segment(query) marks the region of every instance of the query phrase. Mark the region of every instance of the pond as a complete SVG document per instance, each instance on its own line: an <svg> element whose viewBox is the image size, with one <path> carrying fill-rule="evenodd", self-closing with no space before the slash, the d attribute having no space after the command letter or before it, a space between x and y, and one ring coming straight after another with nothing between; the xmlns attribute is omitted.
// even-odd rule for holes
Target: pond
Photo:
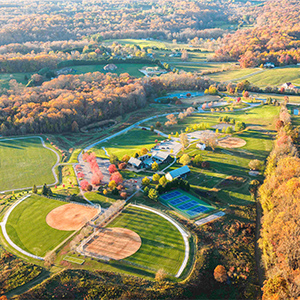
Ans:
<svg viewBox="0 0 300 300"><path fill-rule="evenodd" d="M170 100L176 97L179 99L183 99L195 97L202 96L204 95L204 92L202 91L196 91L190 92L186 91L188 92L183 92L169 93L168 95L154 99L155 102L164 103L168 100Z"/></svg>

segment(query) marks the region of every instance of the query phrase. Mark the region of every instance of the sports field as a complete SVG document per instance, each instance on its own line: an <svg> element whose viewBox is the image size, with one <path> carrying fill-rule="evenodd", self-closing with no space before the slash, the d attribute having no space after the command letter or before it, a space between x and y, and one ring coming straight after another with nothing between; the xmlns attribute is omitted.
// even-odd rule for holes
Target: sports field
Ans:
<svg viewBox="0 0 300 300"><path fill-rule="evenodd" d="M72 231L63 231L52 228L46 222L46 217L49 212L58 207L67 204L64 202L49 199L37 195L33 195L16 206L9 216L6 227L8 235L15 244L24 250L35 255L41 256L43 257L48 251L52 250L71 234L72 234Z"/></svg>
<svg viewBox="0 0 300 300"><path fill-rule="evenodd" d="M159 198L162 202L173 208L181 214L189 219L198 217L199 216L204 213L208 213L210 211L215 209L215 208L203 201L182 190L178 189L164 194L159 197Z"/></svg>
<svg viewBox="0 0 300 300"><path fill-rule="evenodd" d="M45 183L50 184L56 182L51 170L57 159L55 153L54 153L48 149L44 148L39 138L27 138L25 139L17 139L13 140L5 139L0 139L0 191L21 188L30 187L34 185L41 185Z"/></svg>
<svg viewBox="0 0 300 300"><path fill-rule="evenodd" d="M142 244L139 250L131 256L124 260L157 270L162 268L167 272L174 275L177 273L183 261L184 257L185 247L183 239L179 231L168 221L155 213L135 207L129 207L111 223L110 223L108 228L113 227L124 228L132 230L140 236L142 240Z"/></svg>
<svg viewBox="0 0 300 300"><path fill-rule="evenodd" d="M101 147L105 147L109 155L114 154L120 159L125 155L134 156L135 152L139 152L142 148L146 148L149 150L156 145L155 140L160 141L164 139L156 133L147 130L137 129L133 129L121 135L111 139L107 142L99 144L90 150L96 153L97 156L107 158L104 151Z"/></svg>

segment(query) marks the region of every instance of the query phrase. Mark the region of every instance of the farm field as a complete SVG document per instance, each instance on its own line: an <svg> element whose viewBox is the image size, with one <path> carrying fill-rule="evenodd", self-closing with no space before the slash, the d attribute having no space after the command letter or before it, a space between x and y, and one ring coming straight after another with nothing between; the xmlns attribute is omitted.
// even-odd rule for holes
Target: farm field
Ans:
<svg viewBox="0 0 300 300"><path fill-rule="evenodd" d="M162 268L167 272L173 275L177 273L183 261L185 248L182 236L178 230L168 221L156 214L136 207L129 207L111 223L110 223L108 227L116 227L129 229L139 234L142 240L141 248L134 254L126 259L130 262L157 270Z"/></svg>
<svg viewBox="0 0 300 300"><path fill-rule="evenodd" d="M39 138L30 138L13 140L5 139L0 139L0 178L5 179L0 181L0 190L8 190L29 187L36 185L41 185L45 183L50 184L54 183L55 179L52 172L52 168L56 161L56 155L48 149L44 148Z"/></svg>
<svg viewBox="0 0 300 300"><path fill-rule="evenodd" d="M207 70L212 70L225 68L231 66L233 67L233 63L228 63L224 62L220 63L212 62L206 62L204 61L203 63L196 61L192 62L194 61L189 59L188 60L187 62L171 62L169 63L171 67L188 72L199 72ZM212 75L204 75L209 77Z"/></svg>
<svg viewBox="0 0 300 300"><path fill-rule="evenodd" d="M251 75L252 74L260 71L260 69L254 69L250 68L248 69L244 69L232 70L216 73L207 75L207 77L208 77L215 81L219 82L236 81L240 81L244 79L246 79L250 81Z"/></svg>
<svg viewBox="0 0 300 300"><path fill-rule="evenodd" d="M144 64L126 63L119 64L115 64L118 68L118 69L114 71L110 71L110 73L114 73L118 74L127 73L132 76L137 77L142 77L145 75L138 70L148 65ZM73 74L81 74L96 72L106 73L103 69L103 67L107 64L100 64L98 65L83 65L69 66L72 68L77 71L76 72L76 73L73 72Z"/></svg>
<svg viewBox="0 0 300 300"><path fill-rule="evenodd" d="M275 100L275 99L279 101L279 102L283 102L284 100L285 95L275 94L271 94L255 93L251 92L250 94L255 98L262 99L267 99L265 98L270 97ZM300 96L292 95L288 95L289 99L289 102L294 103L300 103Z"/></svg>
<svg viewBox="0 0 300 300"><path fill-rule="evenodd" d="M11 213L8 219L6 227L9 236L13 242L24 250L35 255L41 256L45 256L47 252L52 250L71 234L72 234L72 231L63 231L52 228L46 222L46 215L54 209L66 204L65 202L49 199L36 195L32 195L17 206Z"/></svg>
<svg viewBox="0 0 300 300"><path fill-rule="evenodd" d="M33 73L0 73L0 87L4 88L8 88L9 86L9 81L12 80L16 80L16 81L25 85L29 82L25 78L26 75L29 79Z"/></svg>
<svg viewBox="0 0 300 300"><path fill-rule="evenodd" d="M291 82L294 84L300 84L300 67L298 66L289 66L287 67L277 68L265 70L262 72L249 77L249 78L246 79L253 85L265 87L263 86L280 86L285 83L287 82Z"/></svg>
<svg viewBox="0 0 300 300"><path fill-rule="evenodd" d="M95 146L91 151L97 153L95 154L99 157L107 158L104 151L102 148L104 146L109 155L114 154L120 159L125 155L133 156L137 152L144 148L150 149L156 145L155 140L161 141L163 139L157 133L146 130L138 129L133 129L121 135L111 139L108 141Z"/></svg>

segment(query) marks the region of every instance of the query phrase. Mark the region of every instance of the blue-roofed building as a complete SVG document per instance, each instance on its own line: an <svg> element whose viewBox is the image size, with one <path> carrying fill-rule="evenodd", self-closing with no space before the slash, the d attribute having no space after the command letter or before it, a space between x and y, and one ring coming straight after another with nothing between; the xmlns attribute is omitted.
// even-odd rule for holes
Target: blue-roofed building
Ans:
<svg viewBox="0 0 300 300"><path fill-rule="evenodd" d="M169 173L165 174L167 175L165 176L168 181L171 181L177 178L181 178L185 176L189 173L190 173L190 170L188 166L184 166L182 167L177 169L169 172Z"/></svg>

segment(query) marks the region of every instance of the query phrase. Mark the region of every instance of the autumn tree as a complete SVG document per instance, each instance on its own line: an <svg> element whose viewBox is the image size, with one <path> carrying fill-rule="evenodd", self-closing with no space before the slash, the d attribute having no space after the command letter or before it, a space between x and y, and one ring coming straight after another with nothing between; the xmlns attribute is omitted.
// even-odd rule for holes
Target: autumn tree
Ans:
<svg viewBox="0 0 300 300"><path fill-rule="evenodd" d="M215 280L222 283L226 281L228 277L225 267L221 265L218 265L214 270L214 276Z"/></svg>
<svg viewBox="0 0 300 300"><path fill-rule="evenodd" d="M159 166L157 162L153 162L151 166L151 168L153 171L157 171L159 168Z"/></svg>
<svg viewBox="0 0 300 300"><path fill-rule="evenodd" d="M180 157L179 162L180 164L184 165L188 165L191 161L190 156L188 154L184 154Z"/></svg>
<svg viewBox="0 0 300 300"><path fill-rule="evenodd" d="M110 178L110 181L113 181L117 184L119 184L123 182L123 178L121 174L119 172L116 172L112 173L112 174Z"/></svg>

